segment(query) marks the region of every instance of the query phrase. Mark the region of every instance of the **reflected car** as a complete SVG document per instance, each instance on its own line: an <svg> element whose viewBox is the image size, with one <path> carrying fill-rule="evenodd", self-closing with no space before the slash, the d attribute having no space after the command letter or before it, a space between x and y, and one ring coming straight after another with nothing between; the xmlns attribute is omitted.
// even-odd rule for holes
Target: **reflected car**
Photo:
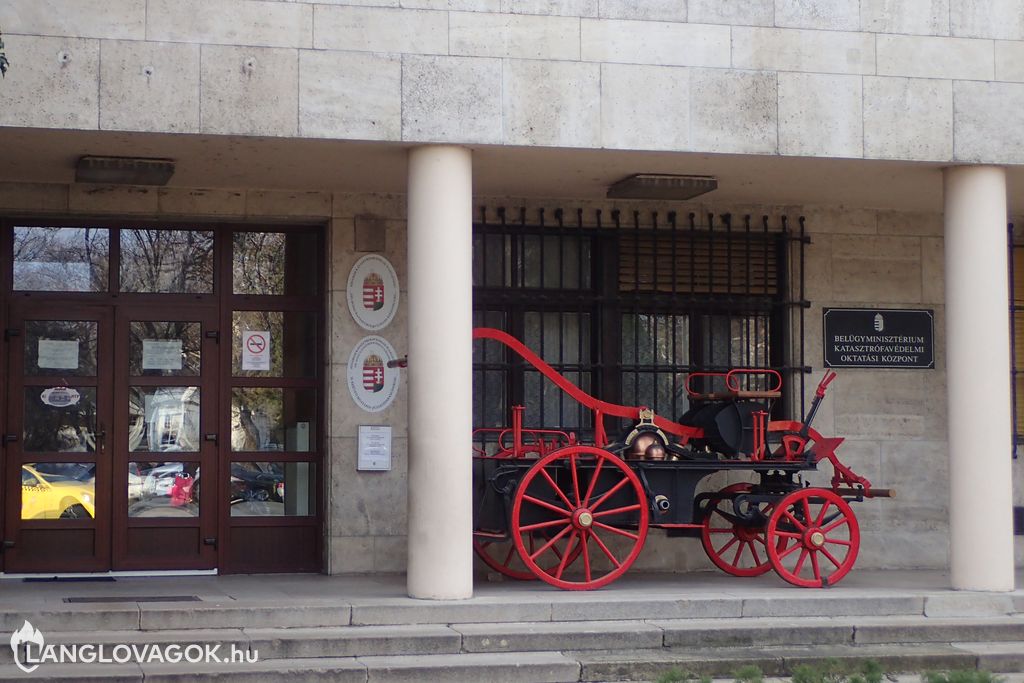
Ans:
<svg viewBox="0 0 1024 683"><path fill-rule="evenodd" d="M57 474L45 474L28 465L22 465L22 519L82 519L95 517L94 485L90 482L83 482L73 478Z"/></svg>
<svg viewBox="0 0 1024 683"><path fill-rule="evenodd" d="M142 472L143 480L141 490L141 495L149 497L163 497L170 496L176 478L183 470L183 463L168 463Z"/></svg>
<svg viewBox="0 0 1024 683"><path fill-rule="evenodd" d="M284 502L284 482L285 476L279 463L249 462L242 463L236 462L231 464L231 502L235 503L243 501L267 501Z"/></svg>

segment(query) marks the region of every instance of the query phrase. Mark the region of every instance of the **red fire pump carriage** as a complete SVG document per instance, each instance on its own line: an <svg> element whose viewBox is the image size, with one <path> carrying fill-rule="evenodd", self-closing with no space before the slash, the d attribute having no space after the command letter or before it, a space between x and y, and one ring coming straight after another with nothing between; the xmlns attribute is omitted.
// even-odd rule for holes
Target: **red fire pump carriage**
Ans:
<svg viewBox="0 0 1024 683"><path fill-rule="evenodd" d="M637 559L650 528L666 529L669 535L700 535L704 549L715 566L735 576L757 576L774 569L784 580L801 587L827 587L841 580L855 564L860 542L859 526L849 502L890 495L844 465L834 452L844 439L824 437L810 426L835 372L825 372L804 421L769 421L770 403L781 396L781 376L774 370L737 369L726 373L691 373L686 385L692 408L675 423L642 407L627 407L604 402L580 390L512 336L493 328L476 328L473 339L498 341L527 361L564 392L592 411L596 446L578 443L573 432L523 428L523 406L512 407L512 427L474 430L474 548L481 559L493 569L516 580L537 578L562 589L584 590L602 587L621 577ZM696 494L698 486L707 476L721 472L753 472L756 483L735 483L715 492ZM830 488L807 487L801 473L816 470L820 461L828 460L833 470ZM616 440L604 433L603 416L614 416L633 421L633 428ZM694 387L696 379L723 385L720 391L699 393ZM489 439L497 443L496 449L478 446ZM741 388L760 384L760 391Z"/></svg>

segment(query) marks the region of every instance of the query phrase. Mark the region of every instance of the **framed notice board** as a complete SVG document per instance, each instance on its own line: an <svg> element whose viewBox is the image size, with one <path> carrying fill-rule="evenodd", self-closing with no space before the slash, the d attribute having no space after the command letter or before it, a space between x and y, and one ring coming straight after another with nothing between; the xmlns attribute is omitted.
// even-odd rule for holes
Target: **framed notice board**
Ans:
<svg viewBox="0 0 1024 683"><path fill-rule="evenodd" d="M824 346L824 367L855 368L934 369L934 315L932 310L920 309L877 309L825 308L823 314Z"/></svg>

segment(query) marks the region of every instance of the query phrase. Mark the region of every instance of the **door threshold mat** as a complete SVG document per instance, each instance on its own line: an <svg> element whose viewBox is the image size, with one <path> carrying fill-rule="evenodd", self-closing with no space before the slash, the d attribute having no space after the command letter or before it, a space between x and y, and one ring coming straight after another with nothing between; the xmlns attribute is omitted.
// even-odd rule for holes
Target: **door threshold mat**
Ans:
<svg viewBox="0 0 1024 683"><path fill-rule="evenodd" d="M52 576L48 577L25 577L21 581L29 583L54 582L113 582L117 579L107 576L81 576L77 577L69 576L64 577L58 576Z"/></svg>
<svg viewBox="0 0 1024 683"><path fill-rule="evenodd" d="M172 595L170 596L115 596L93 597L75 597L63 598L63 602L68 603L109 603L132 602L196 602L201 600L198 596L192 595Z"/></svg>

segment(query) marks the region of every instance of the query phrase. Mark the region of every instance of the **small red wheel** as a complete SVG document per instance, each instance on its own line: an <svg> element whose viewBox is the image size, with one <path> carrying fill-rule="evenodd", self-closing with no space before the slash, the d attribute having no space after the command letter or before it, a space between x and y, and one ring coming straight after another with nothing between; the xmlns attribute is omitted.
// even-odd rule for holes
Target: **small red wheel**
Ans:
<svg viewBox="0 0 1024 683"><path fill-rule="evenodd" d="M748 493L754 488L750 483L738 483L726 487L708 501L701 529L701 541L707 555L718 568L731 575L745 577L759 576L771 570L772 566L769 560L765 532L765 526L775 507L772 503L755 504L758 510L748 509L749 514L756 520L760 520L760 524L756 525L739 517L735 511L733 494Z"/></svg>
<svg viewBox="0 0 1024 683"><path fill-rule="evenodd" d="M523 564L514 542L510 539L496 539L480 538L473 541L474 552L486 565L505 576L517 580L534 580L538 578ZM550 540L551 534L546 532L526 533L524 544L533 552L543 544ZM551 547L551 556L552 569L560 564L567 541L563 540ZM570 566L579 555L579 548L574 551L570 551L571 555L565 566Z"/></svg>
<svg viewBox="0 0 1024 683"><path fill-rule="evenodd" d="M586 590L599 588L612 582L628 570L641 551L647 534L649 513L647 500L640 479L625 462L608 451L588 446L571 446L549 453L528 470L517 486L512 513L512 536L522 561L534 575L553 586L571 590ZM551 534L550 539L538 548L530 548L523 540L539 529ZM577 553L582 559L582 576L567 576L565 571ZM566 538L559 562L552 562L555 547Z"/></svg>
<svg viewBox="0 0 1024 683"><path fill-rule="evenodd" d="M856 561L860 539L858 522L849 504L832 490L817 488L805 488L792 492L780 500L770 518L767 527L768 554L773 568L786 582L803 587L824 587L835 584L848 573Z"/></svg>

